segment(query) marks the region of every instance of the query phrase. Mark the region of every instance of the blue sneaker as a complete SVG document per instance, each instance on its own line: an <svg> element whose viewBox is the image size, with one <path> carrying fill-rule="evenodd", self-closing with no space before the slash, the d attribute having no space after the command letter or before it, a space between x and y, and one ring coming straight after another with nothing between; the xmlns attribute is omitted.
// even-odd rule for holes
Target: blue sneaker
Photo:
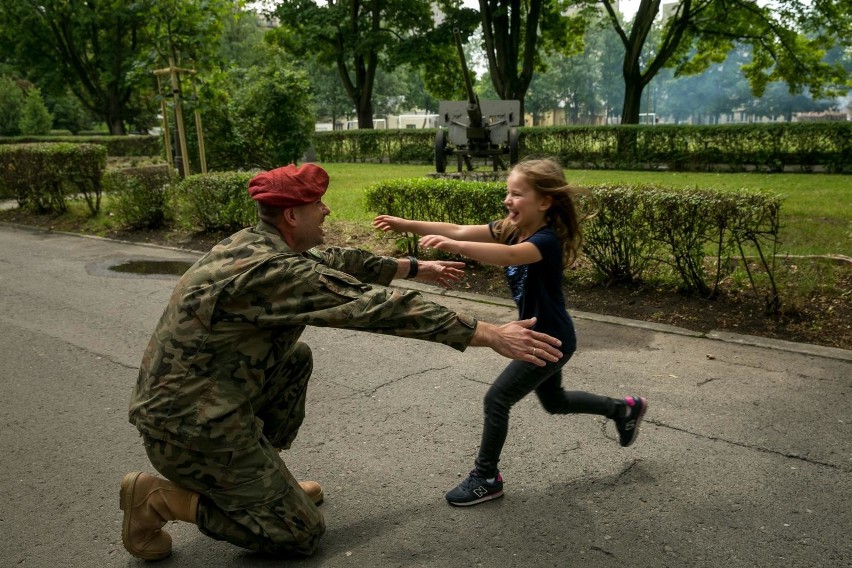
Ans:
<svg viewBox="0 0 852 568"><path fill-rule="evenodd" d="M457 487L450 491L445 496L450 505L457 506L469 506L490 500L498 498L503 496L503 481L502 476L498 473L492 482L487 481L475 468Z"/></svg>
<svg viewBox="0 0 852 568"><path fill-rule="evenodd" d="M629 396L624 399L627 406L631 412L625 417L614 418L618 434L619 442L622 447L628 447L633 444L638 436L639 430L639 426L647 409L648 405L647 400L643 397Z"/></svg>

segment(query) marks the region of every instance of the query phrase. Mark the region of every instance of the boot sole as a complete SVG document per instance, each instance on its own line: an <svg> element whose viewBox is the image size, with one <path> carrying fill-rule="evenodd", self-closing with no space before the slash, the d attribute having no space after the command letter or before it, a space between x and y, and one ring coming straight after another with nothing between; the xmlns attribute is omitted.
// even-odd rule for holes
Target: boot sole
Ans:
<svg viewBox="0 0 852 568"><path fill-rule="evenodd" d="M120 496L120 509L124 512L122 530L122 541L125 548L129 553L135 557L146 560L161 560L166 558L171 554L171 550L163 554L156 554L148 552L135 550L129 542L130 521L133 499L133 493L137 479L143 472L131 472L124 476L121 483Z"/></svg>

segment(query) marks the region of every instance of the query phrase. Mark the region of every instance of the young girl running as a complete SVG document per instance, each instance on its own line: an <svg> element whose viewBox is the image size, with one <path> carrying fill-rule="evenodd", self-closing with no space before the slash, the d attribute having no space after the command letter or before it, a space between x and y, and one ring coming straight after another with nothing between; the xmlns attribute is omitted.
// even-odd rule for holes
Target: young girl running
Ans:
<svg viewBox="0 0 852 568"><path fill-rule="evenodd" d="M524 361L512 361L490 387L484 399L484 429L475 467L466 479L445 495L450 505L469 506L503 496L503 480L498 470L499 458L507 436L510 408L531 392L535 392L545 410L552 414L585 413L605 416L614 420L621 446L628 447L635 441L648 404L644 397L632 396L616 399L580 391L565 391L562 386L562 367L576 350L576 336L572 320L566 309L562 288L563 270L574 261L582 242L579 216L574 200L580 189L568 185L560 165L552 160L530 160L515 164L508 177L505 204L508 214L504 219L484 225L466 225L410 220L384 215L375 218L372 225L384 231L408 232L424 236L419 241L421 246L466 256L483 263L503 266L512 296L519 309L521 319L536 317L534 329L561 339L563 356L559 361L540 367Z"/></svg>

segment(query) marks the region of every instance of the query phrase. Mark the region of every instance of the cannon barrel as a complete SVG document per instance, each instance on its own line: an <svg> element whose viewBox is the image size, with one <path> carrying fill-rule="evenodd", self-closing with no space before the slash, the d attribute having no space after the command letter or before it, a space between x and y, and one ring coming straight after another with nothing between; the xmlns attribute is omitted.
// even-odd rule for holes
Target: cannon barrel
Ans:
<svg viewBox="0 0 852 568"><path fill-rule="evenodd" d="M469 119L470 127L477 129L482 128L483 124L482 113L478 97L473 89L463 49L460 30L455 29L453 33L462 68L464 82L468 98L468 105L467 110Z"/></svg>

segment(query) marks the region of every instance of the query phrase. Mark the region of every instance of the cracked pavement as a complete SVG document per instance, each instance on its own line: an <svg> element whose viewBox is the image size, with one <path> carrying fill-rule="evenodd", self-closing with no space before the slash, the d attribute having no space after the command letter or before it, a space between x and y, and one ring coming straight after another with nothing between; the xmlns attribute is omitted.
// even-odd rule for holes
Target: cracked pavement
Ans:
<svg viewBox="0 0 852 568"><path fill-rule="evenodd" d="M482 396L507 361L489 350L473 348L462 354L436 344L344 330L309 328L302 338L313 349L315 369L309 388L306 421L291 451L281 454L296 477L323 483L328 531L316 556L297 562L301 566L506 567L583 565L593 567L852 566L852 475L852 352L715 332L709 335L575 312L580 348L563 372L567 388L617 396L640 393L651 402L637 443L627 450L617 446L613 424L597 416L548 416L533 396L514 407L501 466L507 497L471 508L450 508L442 496L470 470L480 440ZM143 566L121 547L118 490L122 474L135 469L151 471L139 438L127 419L127 403L140 357L177 279L109 273L111 263L132 258L193 261L196 253L0 226L2 372L0 376L0 566ZM207 538L191 526L170 522L175 553L157 566L264 566L280 564ZM515 310L505 302L406 283L431 299L492 322L514 320Z"/></svg>

